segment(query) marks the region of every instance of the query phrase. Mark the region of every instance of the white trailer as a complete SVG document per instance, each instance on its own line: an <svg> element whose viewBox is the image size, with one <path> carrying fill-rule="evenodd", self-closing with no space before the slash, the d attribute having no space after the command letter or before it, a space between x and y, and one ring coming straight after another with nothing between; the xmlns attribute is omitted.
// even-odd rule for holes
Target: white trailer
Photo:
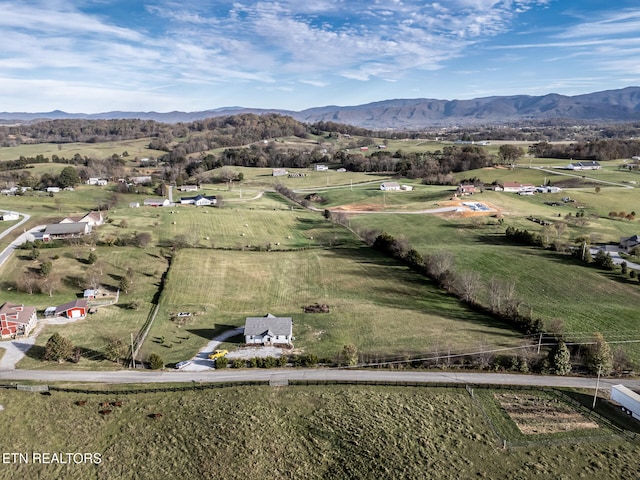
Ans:
<svg viewBox="0 0 640 480"><path fill-rule="evenodd" d="M624 412L633 416L635 419L640 420L640 395L622 385L615 385L611 387L611 399L620 404Z"/></svg>

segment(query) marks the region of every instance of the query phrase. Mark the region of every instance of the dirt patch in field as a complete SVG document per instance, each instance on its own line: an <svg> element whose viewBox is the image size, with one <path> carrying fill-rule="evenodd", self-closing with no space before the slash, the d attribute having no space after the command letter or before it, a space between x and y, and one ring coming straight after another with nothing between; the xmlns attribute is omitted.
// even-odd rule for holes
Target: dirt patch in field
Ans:
<svg viewBox="0 0 640 480"><path fill-rule="evenodd" d="M354 203L348 204L332 208L332 210L337 211L371 211L375 212L379 211L383 211L386 209L383 205L368 203Z"/></svg>
<svg viewBox="0 0 640 480"><path fill-rule="evenodd" d="M509 415L524 435L539 434L550 434L578 430L599 428L598 424L586 418L564 403L556 399L534 395L506 393L508 394L495 394L496 399L500 405Z"/></svg>

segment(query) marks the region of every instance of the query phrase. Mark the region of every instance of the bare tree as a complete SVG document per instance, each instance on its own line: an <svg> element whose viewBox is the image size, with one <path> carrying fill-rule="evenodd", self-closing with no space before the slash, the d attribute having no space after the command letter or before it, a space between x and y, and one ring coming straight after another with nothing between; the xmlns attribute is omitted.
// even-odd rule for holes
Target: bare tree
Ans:
<svg viewBox="0 0 640 480"><path fill-rule="evenodd" d="M464 302L475 303L477 299L481 286L481 277L478 272L470 271L463 271L458 277L458 289Z"/></svg>
<svg viewBox="0 0 640 480"><path fill-rule="evenodd" d="M40 284L40 288L43 293L47 293L51 298L55 292L59 287L61 282L60 276L53 273L43 278Z"/></svg>
<svg viewBox="0 0 640 480"><path fill-rule="evenodd" d="M36 286L38 281L36 276L29 272L24 272L21 276L18 283L18 288L23 291L31 295L32 295Z"/></svg>
<svg viewBox="0 0 640 480"><path fill-rule="evenodd" d="M453 270L454 260L453 253L443 250L442 251L438 251L428 256L426 263L427 272L433 277L439 280L443 278L446 272L450 272Z"/></svg>
<svg viewBox="0 0 640 480"><path fill-rule="evenodd" d="M504 299L503 282L495 276L492 276L489 282L489 296L491 312L492 311L496 313L501 311L502 307L503 297Z"/></svg>

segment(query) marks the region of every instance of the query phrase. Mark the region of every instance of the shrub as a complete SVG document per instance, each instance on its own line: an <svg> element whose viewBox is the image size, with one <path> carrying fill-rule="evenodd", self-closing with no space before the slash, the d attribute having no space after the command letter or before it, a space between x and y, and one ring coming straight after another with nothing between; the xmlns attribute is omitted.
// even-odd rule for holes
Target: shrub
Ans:
<svg viewBox="0 0 640 480"><path fill-rule="evenodd" d="M151 369L155 370L162 369L164 366L164 362L162 358L157 354L153 353L148 358L148 362Z"/></svg>
<svg viewBox="0 0 640 480"><path fill-rule="evenodd" d="M244 360L240 359L234 359L232 362L232 368L237 368L235 369L243 368L246 366L246 362Z"/></svg>
<svg viewBox="0 0 640 480"><path fill-rule="evenodd" d="M218 369L223 369L227 368L229 361L226 357L218 357L215 361L215 368Z"/></svg>

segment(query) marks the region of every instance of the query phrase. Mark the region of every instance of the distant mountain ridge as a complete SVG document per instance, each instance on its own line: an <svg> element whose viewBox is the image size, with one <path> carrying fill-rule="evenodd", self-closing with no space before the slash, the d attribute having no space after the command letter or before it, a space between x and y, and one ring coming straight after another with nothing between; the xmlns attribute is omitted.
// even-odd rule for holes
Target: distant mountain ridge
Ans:
<svg viewBox="0 0 640 480"><path fill-rule="evenodd" d="M370 129L418 129L437 126L467 125L561 119L567 119L583 122L623 122L640 121L640 86L573 96L550 94L539 96L518 95L512 96L496 96L464 100L410 99L394 99L353 106L328 106L311 108L299 111L237 107L227 107L195 112L134 112L116 111L94 114L67 113L57 110L52 112L38 113L20 112L16 113L2 112L0 116L1 120L27 122L42 119L133 119L152 120L167 123L190 122L206 118L247 113L261 114L274 113L290 116L302 122L313 123L321 121L347 124Z"/></svg>

